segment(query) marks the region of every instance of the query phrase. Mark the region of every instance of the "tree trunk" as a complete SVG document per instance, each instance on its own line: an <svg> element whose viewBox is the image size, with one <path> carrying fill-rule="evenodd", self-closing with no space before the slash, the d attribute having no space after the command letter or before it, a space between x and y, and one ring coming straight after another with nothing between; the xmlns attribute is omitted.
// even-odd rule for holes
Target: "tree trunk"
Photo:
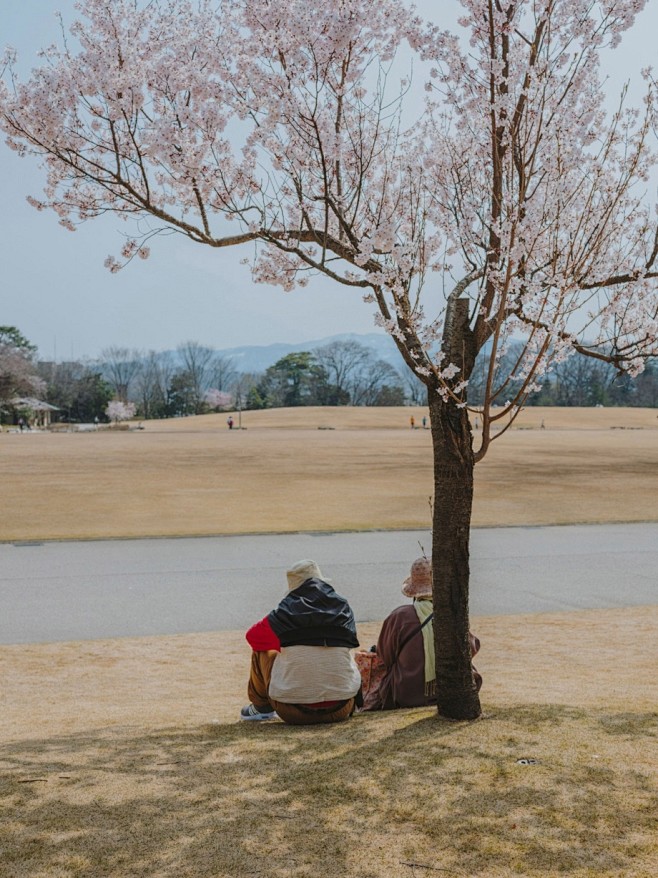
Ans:
<svg viewBox="0 0 658 878"><path fill-rule="evenodd" d="M453 719L472 720L481 715L481 707L472 671L469 637L469 546L472 505L474 460L470 425L466 410L457 408L453 402L444 402L435 390L430 390L428 395L433 445L434 492L432 552L434 623L438 701L439 715Z"/></svg>

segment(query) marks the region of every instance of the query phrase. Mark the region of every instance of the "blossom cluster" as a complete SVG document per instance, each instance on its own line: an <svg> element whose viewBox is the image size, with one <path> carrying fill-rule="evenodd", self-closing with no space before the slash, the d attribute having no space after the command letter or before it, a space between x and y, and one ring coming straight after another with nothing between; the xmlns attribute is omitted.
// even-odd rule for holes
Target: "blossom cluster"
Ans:
<svg viewBox="0 0 658 878"><path fill-rule="evenodd" d="M135 403L129 402L124 402L120 400L111 400L104 411L109 420L116 423L128 420L134 417L136 409Z"/></svg>

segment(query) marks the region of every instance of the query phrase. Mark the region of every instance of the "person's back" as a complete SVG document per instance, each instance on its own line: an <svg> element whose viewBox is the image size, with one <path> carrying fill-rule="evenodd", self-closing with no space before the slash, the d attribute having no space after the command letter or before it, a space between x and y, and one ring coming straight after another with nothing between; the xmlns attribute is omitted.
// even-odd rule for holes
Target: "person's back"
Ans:
<svg viewBox="0 0 658 878"><path fill-rule="evenodd" d="M360 676L350 652L358 645L354 617L348 602L325 581L315 562L305 561L293 566L287 573L289 592L269 615L250 628L246 636L252 648L252 666L248 690L251 703L240 712L243 719L263 719L277 715L287 723L304 724L341 721L352 714L360 687Z"/></svg>
<svg viewBox="0 0 658 878"><path fill-rule="evenodd" d="M424 706L436 703L436 692L433 686L426 692L424 639L420 630L419 620L414 604L400 606L392 611L383 623L376 647L377 653L387 670L378 689L365 698L364 710L376 710ZM431 620L428 627L433 638Z"/></svg>
<svg viewBox="0 0 658 878"><path fill-rule="evenodd" d="M331 585L319 578L309 578L289 593L267 617L270 625L280 642L280 653L273 667L269 690L272 698L289 703L306 704L340 700L360 682L350 651L358 643L352 612L346 600L335 592Z"/></svg>
<svg viewBox="0 0 658 878"><path fill-rule="evenodd" d="M377 686L364 694L364 710L376 710L415 707L433 705L437 702L432 595L432 569L430 560L424 557L413 562L410 574L404 581L402 591L404 595L413 599L413 604L397 607L384 619L376 647L376 654L385 669ZM479 640L469 632L472 656L479 650ZM482 680L477 671L473 669L474 679L479 690Z"/></svg>

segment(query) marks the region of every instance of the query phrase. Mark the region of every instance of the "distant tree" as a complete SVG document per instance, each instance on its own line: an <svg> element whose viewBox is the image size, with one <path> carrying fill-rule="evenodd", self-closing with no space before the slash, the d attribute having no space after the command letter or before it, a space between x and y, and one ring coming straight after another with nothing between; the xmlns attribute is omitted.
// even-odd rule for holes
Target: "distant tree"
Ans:
<svg viewBox="0 0 658 878"><path fill-rule="evenodd" d="M615 377L615 371L609 363L583 358L577 356L557 365L549 382L552 392L555 404L559 406L592 406L600 404L604 404L608 401L609 391Z"/></svg>
<svg viewBox="0 0 658 878"><path fill-rule="evenodd" d="M400 375L394 367L382 359L377 359L373 349L354 340L342 341L338 340L315 349L313 353L318 364L324 371L326 377L322 391L316 395L324 400L319 404L330 405L403 405L405 396ZM397 401L381 403L382 398ZM423 399L426 400L426 390L422 384L424 391Z"/></svg>
<svg viewBox="0 0 658 878"><path fill-rule="evenodd" d="M142 354L139 350L116 346L111 346L101 351L100 364L104 375L112 387L116 396L120 401L127 402L134 382L142 366Z"/></svg>
<svg viewBox="0 0 658 878"><path fill-rule="evenodd" d="M516 397L523 386L523 381L513 376L519 368L524 356L524 343L510 338L494 358L490 344L486 346L477 354L469 382L469 402L474 406L482 406L487 398L491 400L489 404L499 406Z"/></svg>
<svg viewBox="0 0 658 878"><path fill-rule="evenodd" d="M404 405L406 400L405 393L401 383L391 385L384 385L380 387L374 396L370 405L379 407L386 406L398 407Z"/></svg>
<svg viewBox="0 0 658 878"><path fill-rule="evenodd" d="M425 385L416 374L409 370L405 369L399 374L404 392L404 401L410 405L423 406L427 404L427 390Z"/></svg>
<svg viewBox="0 0 658 878"><path fill-rule="evenodd" d="M231 385L231 391L234 397L236 410L240 411L243 409L249 409L264 408L265 406L256 389L259 384L263 379L263 375L259 373L236 372Z"/></svg>
<svg viewBox="0 0 658 878"><path fill-rule="evenodd" d="M176 347L184 368L184 373L186 377L188 397L187 406L195 415L203 412L204 402L204 394L209 389L216 364L216 353L213 348L202 345L195 341L188 341Z"/></svg>
<svg viewBox="0 0 658 878"><path fill-rule="evenodd" d="M366 346L354 340L342 341L338 340L317 348L313 352L318 364L326 371L328 388L327 405L346 405L353 401L354 386L360 382L363 374L368 372L373 359L372 350Z"/></svg>
<svg viewBox="0 0 658 878"><path fill-rule="evenodd" d="M167 397L167 416L183 417L195 414L202 403L197 399L195 384L193 378L187 370L183 369L175 372L172 377L169 385Z"/></svg>
<svg viewBox="0 0 658 878"><path fill-rule="evenodd" d="M104 412L111 398L112 390L99 372L89 369L83 372L76 384L69 413L70 419L83 423L91 423L97 419L102 421Z"/></svg>
<svg viewBox="0 0 658 878"><path fill-rule="evenodd" d="M379 405L378 399L381 392L386 388L390 390L396 388L398 392L398 397L402 402L404 398L404 393L399 375L396 369L385 360L373 358L368 363L367 369L355 376L351 389L351 403L356 406L368 406Z"/></svg>
<svg viewBox="0 0 658 878"><path fill-rule="evenodd" d="M266 407L291 407L324 404L327 387L327 376L325 370L316 362L312 352L298 352L286 355L266 370L263 379L257 388L261 399L266 400Z"/></svg>
<svg viewBox="0 0 658 878"><path fill-rule="evenodd" d="M212 360L211 373L211 380L212 386L221 391L228 391L236 380L237 372L234 358L216 354Z"/></svg>
<svg viewBox="0 0 658 878"><path fill-rule="evenodd" d="M44 383L36 373L35 365L29 357L19 350L5 345L0 345L0 401L5 402L16 396L40 396L44 390Z"/></svg>
<svg viewBox="0 0 658 878"><path fill-rule="evenodd" d="M37 350L37 346L31 343L20 331L16 326L0 326L0 347L5 346L21 351L30 356L36 355Z"/></svg>
<svg viewBox="0 0 658 878"><path fill-rule="evenodd" d="M648 361L646 369L638 376L634 379L635 391L635 404L639 406L658 407L658 360L653 359Z"/></svg>
<svg viewBox="0 0 658 878"><path fill-rule="evenodd" d="M268 404L267 397L263 397L259 389L259 386L252 386L247 391L244 409L251 410L259 410L268 408Z"/></svg>
<svg viewBox="0 0 658 878"><path fill-rule="evenodd" d="M160 353L150 350L143 359L141 368L136 378L134 391L140 416L145 419L162 418L168 415L170 406L169 393L172 378L175 372L175 365L172 357L169 352Z"/></svg>
<svg viewBox="0 0 658 878"><path fill-rule="evenodd" d="M642 373L634 377L618 371L608 362L582 358L570 358L556 366L551 375L544 381L540 391L529 400L529 405L552 406L658 406L658 370L655 358L649 358Z"/></svg>
<svg viewBox="0 0 658 878"><path fill-rule="evenodd" d="M61 363L43 362L38 364L39 373L46 384L46 398L49 403L57 407L60 411L53 415L53 419L71 422L92 422L95 418L104 419L106 406L112 398L113 390L104 379L100 371L89 364L74 361Z"/></svg>
<svg viewBox="0 0 658 878"><path fill-rule="evenodd" d="M231 406L232 402L232 397L230 393L215 388L211 388L204 393L204 401L208 407L216 411Z"/></svg>
<svg viewBox="0 0 658 878"><path fill-rule="evenodd" d="M13 416L10 411L11 400L16 397L42 396L45 391L45 383L38 373L35 361L36 347L29 342L16 327L4 326L0 328L0 418L12 420Z"/></svg>
<svg viewBox="0 0 658 878"><path fill-rule="evenodd" d="M127 403L120 400L113 400L108 403L105 412L108 419L115 424L124 421L131 419L135 414L136 408L134 403L129 402Z"/></svg>

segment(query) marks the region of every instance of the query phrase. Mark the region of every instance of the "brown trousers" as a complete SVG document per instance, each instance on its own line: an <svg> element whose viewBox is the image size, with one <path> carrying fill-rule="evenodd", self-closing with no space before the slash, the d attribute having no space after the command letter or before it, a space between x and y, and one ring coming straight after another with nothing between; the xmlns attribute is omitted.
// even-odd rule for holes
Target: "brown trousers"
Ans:
<svg viewBox="0 0 658 878"><path fill-rule="evenodd" d="M307 708L303 705L289 704L269 698L269 685L274 661L278 654L276 650L252 651L250 674L248 686L248 697L252 704L261 712L276 711L281 720L289 724L300 725L341 722L349 718L355 710L355 699L351 698L337 707L326 710L315 710Z"/></svg>

